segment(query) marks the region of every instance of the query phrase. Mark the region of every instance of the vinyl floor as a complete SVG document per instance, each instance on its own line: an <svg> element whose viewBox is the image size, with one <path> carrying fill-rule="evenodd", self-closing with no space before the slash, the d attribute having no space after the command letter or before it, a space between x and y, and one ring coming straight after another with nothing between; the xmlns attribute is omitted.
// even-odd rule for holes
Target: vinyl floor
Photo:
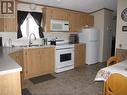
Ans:
<svg viewBox="0 0 127 95"><path fill-rule="evenodd" d="M24 80L23 83L23 89L26 88L27 88L32 95L102 95L103 87L103 82L95 82L94 79L96 75L98 70L101 68L105 67L105 63L96 63L98 64L90 65L85 65L76 69L71 70L57 74L54 73L53 76L57 77L56 78L51 80L49 80L35 84L34 84L29 80Z"/></svg>

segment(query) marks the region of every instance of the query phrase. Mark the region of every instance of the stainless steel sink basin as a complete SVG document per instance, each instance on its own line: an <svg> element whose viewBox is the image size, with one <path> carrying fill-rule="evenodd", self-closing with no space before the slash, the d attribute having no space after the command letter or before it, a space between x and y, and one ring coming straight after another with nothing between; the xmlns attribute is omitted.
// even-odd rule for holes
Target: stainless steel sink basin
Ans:
<svg viewBox="0 0 127 95"><path fill-rule="evenodd" d="M28 47L39 47L43 45L41 45L28 45Z"/></svg>
<svg viewBox="0 0 127 95"><path fill-rule="evenodd" d="M30 48L35 47L39 47L43 45L21 45L19 46L18 47L29 47L27 48L32 47ZM17 47L18 46L11 46L13 47Z"/></svg>

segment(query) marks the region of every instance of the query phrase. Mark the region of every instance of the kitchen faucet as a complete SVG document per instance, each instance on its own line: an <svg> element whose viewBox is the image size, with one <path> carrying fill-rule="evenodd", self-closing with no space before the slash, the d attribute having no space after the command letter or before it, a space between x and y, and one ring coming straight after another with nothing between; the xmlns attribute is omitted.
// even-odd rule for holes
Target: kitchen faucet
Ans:
<svg viewBox="0 0 127 95"><path fill-rule="evenodd" d="M36 37L34 33L31 33L29 36L29 47L30 47L32 43L31 36L33 35L34 36L34 40L36 40Z"/></svg>

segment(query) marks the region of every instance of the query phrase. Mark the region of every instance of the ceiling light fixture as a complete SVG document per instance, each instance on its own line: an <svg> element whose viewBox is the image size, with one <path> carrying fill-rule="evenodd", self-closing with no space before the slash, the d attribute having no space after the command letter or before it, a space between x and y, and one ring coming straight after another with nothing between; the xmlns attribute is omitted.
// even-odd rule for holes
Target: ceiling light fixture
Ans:
<svg viewBox="0 0 127 95"><path fill-rule="evenodd" d="M61 2L61 0L56 0L59 2Z"/></svg>

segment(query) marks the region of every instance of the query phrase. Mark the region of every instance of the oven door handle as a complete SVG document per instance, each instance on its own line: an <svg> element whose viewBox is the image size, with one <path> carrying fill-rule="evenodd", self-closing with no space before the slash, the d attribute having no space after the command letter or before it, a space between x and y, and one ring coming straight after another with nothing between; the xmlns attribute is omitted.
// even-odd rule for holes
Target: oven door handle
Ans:
<svg viewBox="0 0 127 95"><path fill-rule="evenodd" d="M72 48L59 48L61 49L57 49L55 50L59 50L70 49L74 49Z"/></svg>

